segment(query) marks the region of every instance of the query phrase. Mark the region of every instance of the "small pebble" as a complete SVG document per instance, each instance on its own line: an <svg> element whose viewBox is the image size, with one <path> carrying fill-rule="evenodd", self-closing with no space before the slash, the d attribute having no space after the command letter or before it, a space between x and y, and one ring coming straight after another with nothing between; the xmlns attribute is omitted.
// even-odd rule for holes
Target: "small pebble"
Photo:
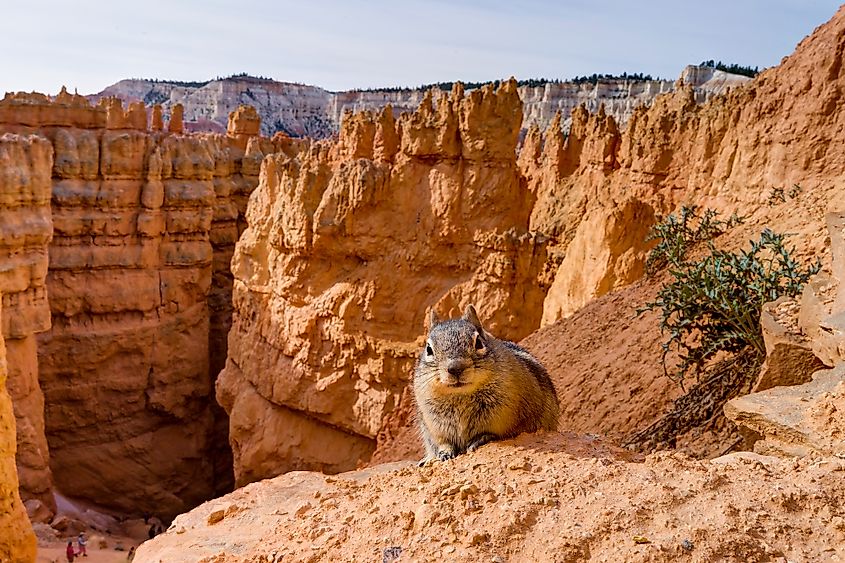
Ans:
<svg viewBox="0 0 845 563"><path fill-rule="evenodd" d="M223 510L218 510L213 512L208 516L207 521L208 525L213 525L223 520L225 513Z"/></svg>
<svg viewBox="0 0 845 563"><path fill-rule="evenodd" d="M392 563L400 558L403 548L400 546L394 546L383 549L383 563Z"/></svg>

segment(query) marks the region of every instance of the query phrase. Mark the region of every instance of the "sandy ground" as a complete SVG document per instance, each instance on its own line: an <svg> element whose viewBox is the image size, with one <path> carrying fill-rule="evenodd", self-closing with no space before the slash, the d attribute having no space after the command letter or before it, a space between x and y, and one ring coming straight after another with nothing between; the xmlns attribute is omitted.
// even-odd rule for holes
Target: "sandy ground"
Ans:
<svg viewBox="0 0 845 563"><path fill-rule="evenodd" d="M101 549L94 547L88 547L88 557L77 557L73 563L123 563L127 561L127 551L116 551L113 549ZM67 561L65 553L66 546L66 542L60 542L48 547L43 547L39 545L37 554L36 563L64 563Z"/></svg>
<svg viewBox="0 0 845 563"><path fill-rule="evenodd" d="M88 538L87 557L77 557L73 563L107 563L126 562L129 548L137 546L147 538L148 525L141 518L133 519L119 518L106 512L92 504L71 500L57 493L55 497L59 516L53 521L64 520L66 528L61 532L44 523L37 523L33 525L38 541L36 563L67 562L66 554L67 540L72 539L77 550L76 538L79 531L84 530Z"/></svg>

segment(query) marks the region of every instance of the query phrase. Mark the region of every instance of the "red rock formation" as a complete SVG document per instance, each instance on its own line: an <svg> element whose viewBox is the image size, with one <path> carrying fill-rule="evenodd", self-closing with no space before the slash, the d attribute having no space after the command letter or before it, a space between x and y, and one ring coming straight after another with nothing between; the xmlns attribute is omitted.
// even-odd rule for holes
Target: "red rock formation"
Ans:
<svg viewBox="0 0 845 563"><path fill-rule="evenodd" d="M443 314L455 314L466 304L473 301L490 327L504 337L521 338L538 326L544 287L539 279L546 259L542 243L526 231L533 198L518 177L515 149L522 116L514 82L508 82L497 91L489 87L464 97L459 87L433 104L430 94L417 112L394 122L391 111L347 117L337 144L312 144L293 156L273 155L264 161L259 187L250 200L247 216L249 226L238 244L233 262L235 314L227 364L218 381L218 398L231 416L230 437L235 455L235 476L240 484L292 469L345 470L369 458L384 418L399 402L411 373L426 310L434 308Z"/></svg>
<svg viewBox="0 0 845 563"><path fill-rule="evenodd" d="M44 297L44 276L46 272L46 245L49 240L49 184L50 152L48 143L36 138L5 135L0 137L0 299L0 432L0 561L27 563L35 560L36 541L19 494L19 484L26 497L40 500L55 509L50 493L51 481L43 429L43 399L38 386L37 369L33 372L25 368L37 363L34 347L27 346L34 340L33 332L49 327L49 314ZM13 352L8 359L15 370L10 376L7 371L7 354L4 337L14 338ZM22 484L19 475L26 480Z"/></svg>
<svg viewBox="0 0 845 563"><path fill-rule="evenodd" d="M164 127L163 124L163 116L162 109L161 105L157 104L153 106L153 111L151 121L151 131L162 131Z"/></svg>
<svg viewBox="0 0 845 563"><path fill-rule="evenodd" d="M55 510L44 420L44 400L38 380L39 373L35 334L50 329L50 315L45 282L48 263L47 251L52 231L50 208L51 187L52 149L46 140L33 136L2 135L0 139L0 292L5 313L1 331L5 338L8 361L8 379L6 383L14 408L17 432L17 463L23 500L38 499L50 510Z"/></svg>
<svg viewBox="0 0 845 563"><path fill-rule="evenodd" d="M236 421L230 434L236 453L236 472L242 482L291 468L307 467L336 470L353 454L366 455L374 435L398 435L410 402L403 390L412 365L421 317L428 306L455 312L470 299L482 305L494 330L518 339L536 327L541 299L543 325L575 313L590 301L641 277L648 245L643 239L656 218L688 201L747 216L746 223L723 240L726 245L739 245L769 224L798 235L792 241L808 253L822 251L824 210L841 205L841 191L834 186L845 170L845 156L835 138L845 125L845 112L839 111L845 80L839 60L845 44L845 10L841 10L777 68L766 71L757 79L699 107L688 84L633 114L624 133L602 109L590 116L583 108L573 112L570 134L564 138L556 124L542 137L537 129L529 131L517 164L514 159L517 105L516 92L474 92L462 101L459 88L448 101L425 96L416 112L391 125L393 115L348 114L336 144L316 144L293 158L269 158L248 215L250 225L235 254L235 314L229 359L217 395ZM315 432L334 432L331 444L357 445L355 450L313 459L307 432L299 429L282 443L258 432L259 423L304 418ZM545 243L494 248L495 262L488 262L489 242L508 232ZM788 203L766 203L774 187L802 186ZM427 247L457 258L448 265L432 251L422 252L420 240ZM249 407L238 407L239 397L249 397Z"/></svg>
<svg viewBox="0 0 845 563"><path fill-rule="evenodd" d="M261 120L254 107L246 105L241 105L236 110L229 114L227 133L228 136L241 142L243 148L245 148L247 141L251 138L259 136Z"/></svg>
<svg viewBox="0 0 845 563"><path fill-rule="evenodd" d="M94 109L75 99L60 96L54 102L35 96L13 96L0 104L0 130L37 133L47 138L38 141L47 158L40 172L44 194L28 207L42 204L47 235L25 239L31 246L42 240L40 267L31 270L41 275L42 330L53 327L39 338L37 353L34 338L26 342L31 361L10 361L13 382L18 371L31 377L26 393L47 394L46 431L59 489L69 496L81 497L126 511L173 515L231 486L231 459L225 437L227 421L210 396L214 379L226 357L226 334L231 313L231 276L228 262L243 222L246 200L257 179L258 162L273 146L266 140L205 135L188 137L148 132L144 106L133 105L126 112L114 99ZM49 310L43 289L43 276L47 275L46 246L53 226L48 282ZM11 178L20 177L25 158L9 159ZM33 432L44 442L44 423ZM35 480L49 492L49 478ZM23 491L27 492L28 474L22 470ZM55 156L50 180L51 143ZM44 223L22 222L30 228ZM52 225L49 205L52 191Z"/></svg>
<svg viewBox="0 0 845 563"><path fill-rule="evenodd" d="M574 115L571 135L564 141L555 127L546 134L544 151L540 157L538 133L530 134L519 164L538 200L532 215L531 228L553 237L551 255L564 256L545 304L544 325L572 313L592 299L639 276L646 247L640 235L647 230L655 215L665 214L686 201L727 211L738 211L749 219L735 240L739 244L765 225L777 225L779 230L799 233L793 242L809 254L823 250L823 213L842 207L836 181L845 171L845 153L838 149L837 134L845 125L845 112L841 112L845 79L840 59L845 43L841 30L845 27L845 13L841 9L831 21L799 44L794 54L750 83L696 106L692 89L683 85L670 95L658 97L650 108L637 110L621 134L611 117ZM799 183L801 195L782 205L766 204L774 188L788 188ZM619 236L619 218L626 222L624 238ZM591 226L602 225L600 234Z"/></svg>
<svg viewBox="0 0 845 563"><path fill-rule="evenodd" d="M167 130L171 133L181 134L184 130L183 116L184 112L182 104L177 104L172 108Z"/></svg>
<svg viewBox="0 0 845 563"><path fill-rule="evenodd" d="M0 560L12 563L28 563L35 560L36 540L18 492L19 483L16 465L16 432L12 401L6 389L6 356L2 333L0 336L0 530ZM0 321L4 318L0 312Z"/></svg>

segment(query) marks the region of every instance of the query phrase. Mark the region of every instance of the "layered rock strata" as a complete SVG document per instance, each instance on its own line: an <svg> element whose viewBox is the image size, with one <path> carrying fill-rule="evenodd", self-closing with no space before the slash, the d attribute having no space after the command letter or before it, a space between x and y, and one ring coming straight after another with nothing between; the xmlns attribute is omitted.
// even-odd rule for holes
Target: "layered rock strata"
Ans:
<svg viewBox="0 0 845 563"><path fill-rule="evenodd" d="M47 296L48 247L53 228L50 207L51 190L52 146L41 137L11 135L0 135L0 291L4 313L1 333L5 337L8 371L6 384L14 409L17 433L17 469L23 501L33 499L41 502L51 511L55 510L49 454L44 421L44 399L39 382L39 360L37 354L36 334L50 329L51 319Z"/></svg>
<svg viewBox="0 0 845 563"><path fill-rule="evenodd" d="M261 132L268 136L280 131L296 137L328 138L340 130L343 116L346 112L377 111L389 105L398 113L415 111L427 94L424 89L395 89L336 92L330 92L318 87L251 77L234 77L195 84L173 83L143 80L123 80L90 97L93 101L105 97L117 97L127 102L142 101L148 104L162 104L165 116L176 103L184 106L190 131L225 132L228 114L244 103L255 108L262 119ZM524 102L524 128L535 125L545 129L559 110L566 116L562 125L568 129L570 110L582 105L594 113L602 104L620 125L624 125L638 106L651 104L656 96L672 91L676 84L671 80L647 80L612 79L599 81L595 84L566 82L520 87L519 94ZM687 66L680 75L679 82L693 86L697 102L703 102L751 79L744 76L727 73L707 67Z"/></svg>
<svg viewBox="0 0 845 563"><path fill-rule="evenodd" d="M36 540L19 493L19 466L29 483L22 491L31 498L48 500L43 493L50 490L51 480L43 431L43 402L39 411L36 404L43 400L35 379L35 391L26 394L26 385L33 382L24 379L28 374L18 369L15 382L9 379L7 354L4 337L8 333L20 340L19 334L25 334L25 340L32 339L32 330L39 328L38 318L49 325L49 317L27 300L27 293L33 293L33 281L43 289L44 269L38 267L47 259L37 257L49 238L44 239L27 227L27 223L38 224L39 196L45 184L49 185L50 151L45 141L4 135L0 137L0 232L2 236L0 250L0 288L12 291L14 296L8 302L14 316L11 320L3 313L7 299L0 291L0 362L0 531L0 560L12 563L28 563L35 560ZM25 157L15 164L30 164L15 180L8 172L10 152L13 157ZM14 391L20 404L14 404L7 387ZM17 456L19 445L27 449ZM35 435L40 423L41 435ZM16 362L23 355L18 352Z"/></svg>
<svg viewBox="0 0 845 563"><path fill-rule="evenodd" d="M38 361L30 372L46 395L46 433L57 486L67 496L83 498L122 510L171 516L231 487L231 460L227 451L225 414L215 406L212 391L215 376L226 356L226 334L231 313L231 280L229 261L243 221L247 197L255 185L258 164L272 144L256 138L252 128L233 123L231 137L216 135L181 136L178 115L171 119L168 132L148 131L146 109L137 103L124 110L115 99L93 108L83 99L62 93L56 100L15 96L0 102L0 130L38 133L46 155L55 155L42 178L48 241L52 217L49 271L44 247L39 272L47 277L47 295L41 293L46 322L37 344ZM12 371L31 365L14 361ZM35 340L28 345L35 360Z"/></svg>
<svg viewBox="0 0 845 563"><path fill-rule="evenodd" d="M235 315L229 342L229 357L218 383L218 398L229 414L236 478L240 484L294 469L346 470L369 458L385 416L403 399L420 342L426 310L434 309L444 316L456 316L466 304L474 302L490 329L504 338L522 338L538 326L544 292L542 274L546 259L543 240L527 232L532 197L519 178L515 150L522 117L515 82L508 82L495 91L490 86L464 96L460 88L434 102L429 94L415 113L395 121L390 110L346 117L337 143L313 143L291 157L279 153L266 159L247 211L248 226L237 246L233 262Z"/></svg>

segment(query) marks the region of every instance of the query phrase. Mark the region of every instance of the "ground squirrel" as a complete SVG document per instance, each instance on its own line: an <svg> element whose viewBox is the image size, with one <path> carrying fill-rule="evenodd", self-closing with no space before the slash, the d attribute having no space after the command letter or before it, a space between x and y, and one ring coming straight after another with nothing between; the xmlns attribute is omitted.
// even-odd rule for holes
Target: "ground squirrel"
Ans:
<svg viewBox="0 0 845 563"><path fill-rule="evenodd" d="M556 392L548 373L532 355L514 343L497 339L483 329L474 307L469 304L462 318L440 322L435 313L431 313L428 338L417 362L414 380L414 392L421 435L427 454L421 463L434 459L445 460L475 449L493 440L509 438L524 432L533 432L541 429L552 430L557 428L559 409Z"/></svg>

